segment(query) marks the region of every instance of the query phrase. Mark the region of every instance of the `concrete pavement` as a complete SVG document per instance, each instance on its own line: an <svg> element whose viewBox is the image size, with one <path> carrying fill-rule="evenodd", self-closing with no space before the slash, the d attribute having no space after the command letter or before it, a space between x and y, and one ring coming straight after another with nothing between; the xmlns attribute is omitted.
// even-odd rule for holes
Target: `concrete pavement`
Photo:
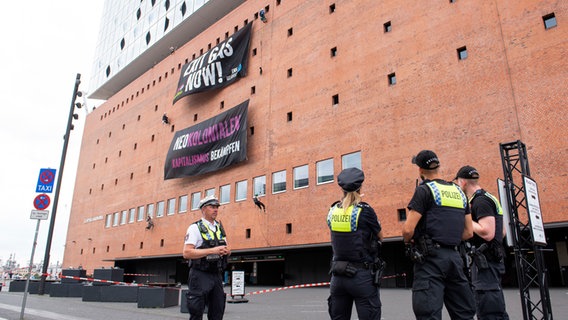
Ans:
<svg viewBox="0 0 568 320"><path fill-rule="evenodd" d="M106 302L85 302L80 298L63 298L44 295L28 294L24 319L31 320L109 320L113 319L130 320L161 319L189 319L189 314L180 312L180 306L164 308L138 308L136 303ZM248 303L228 303L224 319L230 320L243 319L304 319L308 320L329 319L327 308L328 287L313 287L282 290L264 293L256 295L247 295ZM402 320L414 319L411 306L411 289L381 289L381 298L383 305L382 319ZM9 292L5 286L0 294L0 320L9 319L20 319L20 315L23 293L19 292ZM554 319L568 319L568 288L551 288L550 293ZM506 289L505 293L508 312L512 320L523 319L518 289ZM245 288L247 293L269 289L265 287L249 287ZM354 309L352 319L358 319ZM444 311L444 319L449 319L449 315ZM537 298L539 293L535 290L533 297ZM226 288L228 293L231 288Z"/></svg>

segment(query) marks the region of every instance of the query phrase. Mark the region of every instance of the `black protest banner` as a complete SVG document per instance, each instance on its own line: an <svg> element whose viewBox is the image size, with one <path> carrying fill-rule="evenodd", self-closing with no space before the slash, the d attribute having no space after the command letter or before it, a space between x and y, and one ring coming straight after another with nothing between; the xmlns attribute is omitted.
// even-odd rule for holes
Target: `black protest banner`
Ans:
<svg viewBox="0 0 568 320"><path fill-rule="evenodd" d="M224 41L220 43L201 56L189 62L183 66L182 70L173 102L174 104L183 97L191 94L220 88L232 83L240 77L246 76L249 46L252 26L251 22Z"/></svg>
<svg viewBox="0 0 568 320"><path fill-rule="evenodd" d="M169 149L166 158L164 172L164 180L197 175L215 171L228 166L245 160L247 147L247 119L249 99L237 106L201 123L176 132Z"/></svg>

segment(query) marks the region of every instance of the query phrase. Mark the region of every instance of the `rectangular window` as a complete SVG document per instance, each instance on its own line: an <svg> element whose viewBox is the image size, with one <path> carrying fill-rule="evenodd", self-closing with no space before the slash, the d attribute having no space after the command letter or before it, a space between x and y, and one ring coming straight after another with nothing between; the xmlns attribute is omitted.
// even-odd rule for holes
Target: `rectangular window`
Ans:
<svg viewBox="0 0 568 320"><path fill-rule="evenodd" d="M260 177L255 177L253 180L253 191L254 195L261 196L266 194L266 176L258 176Z"/></svg>
<svg viewBox="0 0 568 320"><path fill-rule="evenodd" d="M294 189L304 188L308 186L309 182L308 171L308 165L304 165L304 166L297 167L293 169L294 183Z"/></svg>
<svg viewBox="0 0 568 320"><path fill-rule="evenodd" d="M328 183L334 181L334 163L333 159L326 159L328 160L323 160L316 163L317 179L317 184L321 184Z"/></svg>
<svg viewBox="0 0 568 320"><path fill-rule="evenodd" d="M196 192L191 194L191 210L198 210L199 208L199 203L201 199L201 192Z"/></svg>
<svg viewBox="0 0 568 320"><path fill-rule="evenodd" d="M557 21L554 13L552 13L542 17L544 23L545 29L549 29L557 26Z"/></svg>
<svg viewBox="0 0 568 320"><path fill-rule="evenodd" d="M388 75L388 84L391 85L395 85L396 83L396 74L394 73L392 73Z"/></svg>
<svg viewBox="0 0 568 320"><path fill-rule="evenodd" d="M206 190L205 191L205 197L212 196L216 195L215 194L215 188L211 188Z"/></svg>
<svg viewBox="0 0 568 320"><path fill-rule="evenodd" d="M157 204L156 217L163 217L164 215L164 201L159 201Z"/></svg>
<svg viewBox="0 0 568 320"><path fill-rule="evenodd" d="M107 228L111 227L112 223L112 214L107 214L106 216L106 220L105 227Z"/></svg>
<svg viewBox="0 0 568 320"><path fill-rule="evenodd" d="M243 180L236 183L236 188L235 201L239 201L246 200L248 188L247 180Z"/></svg>
<svg viewBox="0 0 568 320"><path fill-rule="evenodd" d="M143 221L145 218L145 206L141 205L143 206L139 206L138 209L137 221Z"/></svg>
<svg viewBox="0 0 568 320"><path fill-rule="evenodd" d="M177 198L169 198L167 204L167 215L173 215L175 213L176 199Z"/></svg>
<svg viewBox="0 0 568 320"><path fill-rule="evenodd" d="M360 169L362 169L361 162L361 152L359 151L360 152L356 152L348 154L342 156L342 169L344 169L354 167Z"/></svg>
<svg viewBox="0 0 568 320"><path fill-rule="evenodd" d="M113 214L113 226L118 226L119 222L120 216L118 212L117 212Z"/></svg>
<svg viewBox="0 0 568 320"><path fill-rule="evenodd" d="M136 215L136 210L135 208L131 208L130 210L129 208L129 223L133 223L135 221Z"/></svg>
<svg viewBox="0 0 568 320"><path fill-rule="evenodd" d="M467 49L464 45L464 47L458 48L457 51L458 59L461 60L465 60L468 56Z"/></svg>
<svg viewBox="0 0 568 320"><path fill-rule="evenodd" d="M153 204L148 204L147 207L147 214L149 217L153 217L154 215L154 204L152 203Z"/></svg>
<svg viewBox="0 0 568 320"><path fill-rule="evenodd" d="M283 171L276 172L272 174L272 193L276 193L285 192L286 190L286 170L281 170Z"/></svg>
<svg viewBox="0 0 568 320"><path fill-rule="evenodd" d="M386 33L391 32L392 30L392 28L391 21L389 21L383 24L385 34Z"/></svg>
<svg viewBox="0 0 568 320"><path fill-rule="evenodd" d="M127 213L126 211L122 211L121 216L120 224L123 225L127 223L127 219L128 219Z"/></svg>
<svg viewBox="0 0 568 320"><path fill-rule="evenodd" d="M398 220L401 221L406 221L406 209L404 208L399 208L398 210L397 208Z"/></svg>
<svg viewBox="0 0 568 320"><path fill-rule="evenodd" d="M221 204L229 203L230 199L230 185L225 185L220 187L220 198L219 200Z"/></svg>
<svg viewBox="0 0 568 320"><path fill-rule="evenodd" d="M179 207L178 212L181 213L187 212L188 196L186 195L184 195L179 197Z"/></svg>

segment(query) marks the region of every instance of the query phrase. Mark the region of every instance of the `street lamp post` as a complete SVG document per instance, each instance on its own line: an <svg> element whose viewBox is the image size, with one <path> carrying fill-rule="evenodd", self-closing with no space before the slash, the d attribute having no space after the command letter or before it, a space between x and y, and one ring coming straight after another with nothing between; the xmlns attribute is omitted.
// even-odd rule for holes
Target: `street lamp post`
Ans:
<svg viewBox="0 0 568 320"><path fill-rule="evenodd" d="M49 264L51 243L54 229L56 214L58 203L64 168L67 150L69 142L70 133L73 128L72 119L78 119L78 115L74 113L75 107L80 108L81 104L79 103L75 104L76 98L82 95L78 90L79 88L81 75L77 73L71 103L69 115L66 130L64 137L64 141L57 180L55 189L53 206L46 245L45 254L43 261L41 279L38 290L38 295L43 295L45 290L45 283L47 271Z"/></svg>

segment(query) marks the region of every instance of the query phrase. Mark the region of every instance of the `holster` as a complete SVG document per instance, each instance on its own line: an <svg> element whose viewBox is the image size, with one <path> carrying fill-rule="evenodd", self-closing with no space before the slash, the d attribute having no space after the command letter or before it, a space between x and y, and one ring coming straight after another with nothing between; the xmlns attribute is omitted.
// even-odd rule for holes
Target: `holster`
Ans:
<svg viewBox="0 0 568 320"><path fill-rule="evenodd" d="M380 258L376 258L375 262L373 266L372 272L374 276L373 280L373 284L378 287L380 287L381 280L385 269L386 267L386 262Z"/></svg>
<svg viewBox="0 0 568 320"><path fill-rule="evenodd" d="M358 269L350 265L348 261L332 261L331 264L330 274L341 276L353 277L356 273Z"/></svg>
<svg viewBox="0 0 568 320"><path fill-rule="evenodd" d="M487 259L484 253L487 249L488 248L486 243L483 243L479 248L473 247L472 246L471 254L473 261L479 269L485 269L489 268L488 264Z"/></svg>

